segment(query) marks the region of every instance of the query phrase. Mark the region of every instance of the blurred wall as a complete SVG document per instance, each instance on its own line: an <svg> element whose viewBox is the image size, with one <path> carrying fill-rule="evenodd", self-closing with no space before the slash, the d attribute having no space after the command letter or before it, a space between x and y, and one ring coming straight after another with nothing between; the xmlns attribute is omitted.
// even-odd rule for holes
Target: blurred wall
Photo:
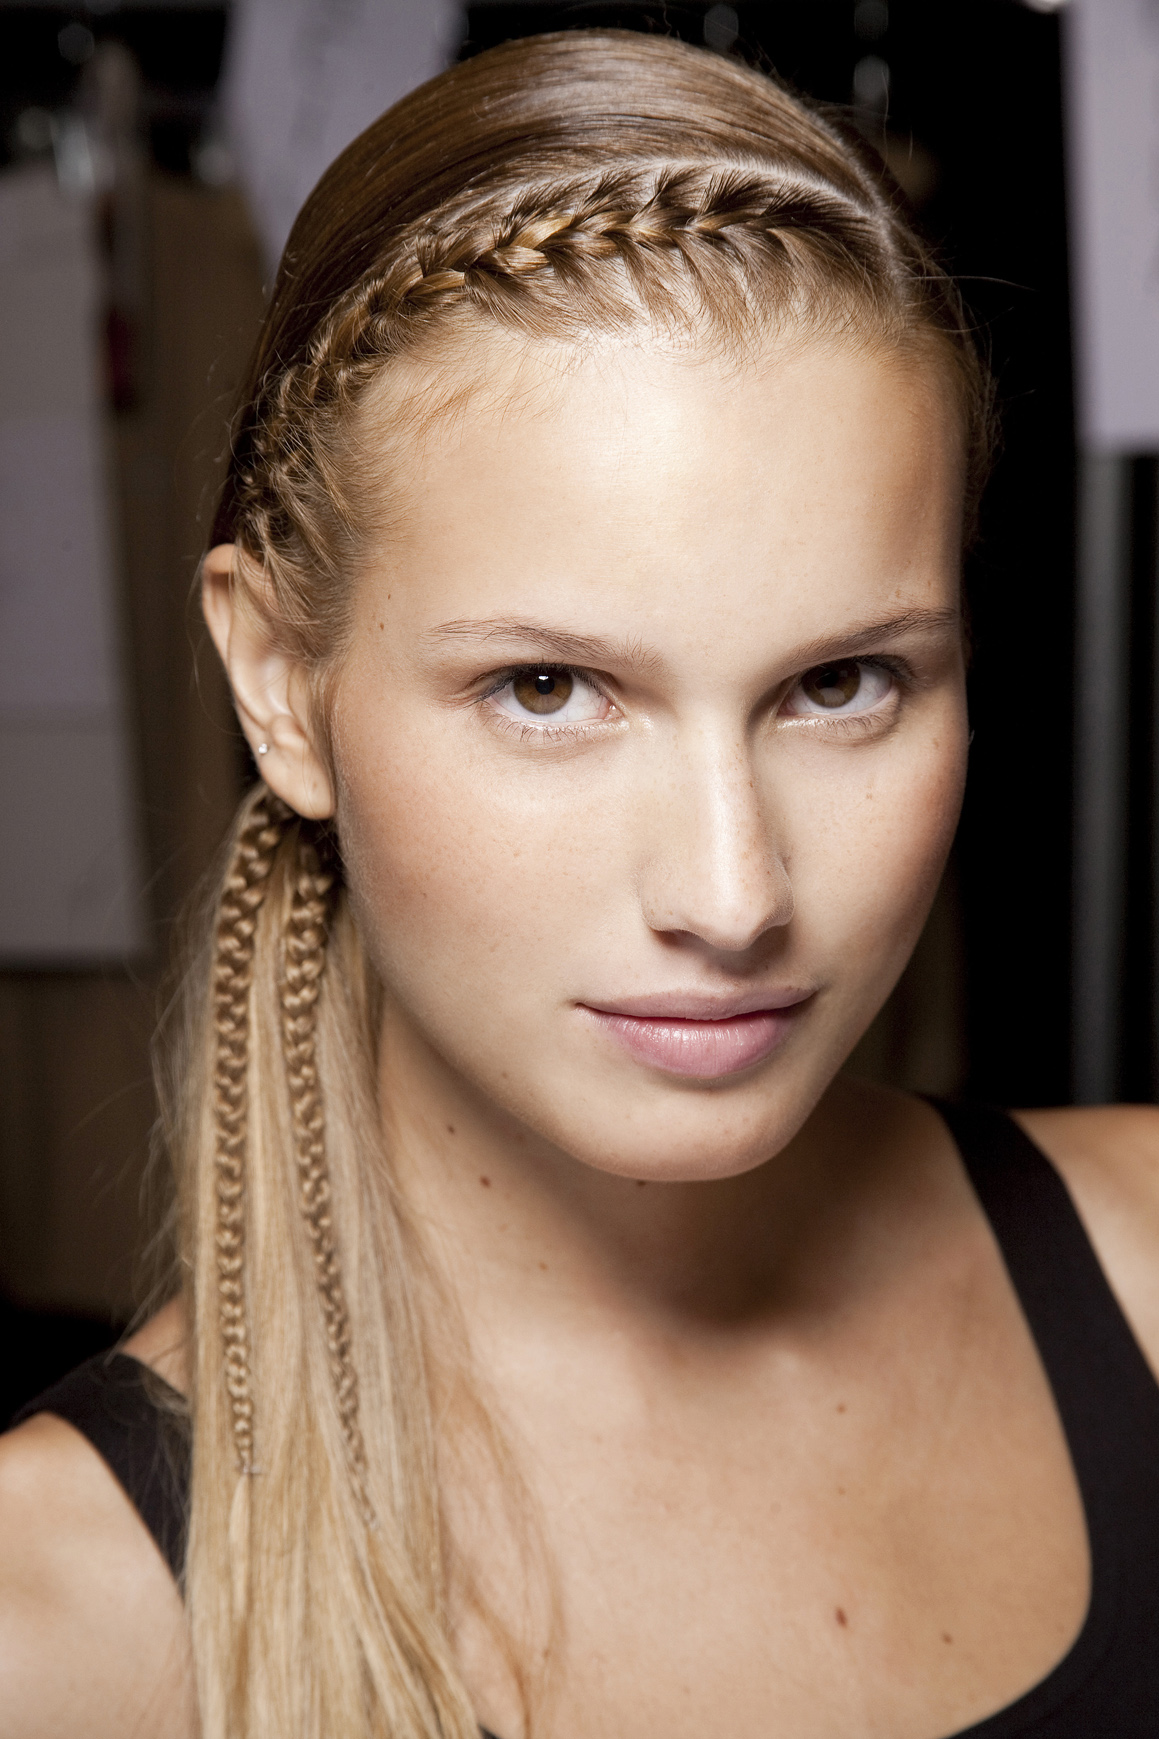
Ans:
<svg viewBox="0 0 1159 1739"><path fill-rule="evenodd" d="M914 0L786 0L784 5L561 6L502 2L464 7L465 53L526 30L589 22L637 23L764 54L805 89L844 105L880 141L936 238L966 273L1008 383L1008 444L975 576L979 652L974 681L979 763L959 853L907 974L854 1057L854 1066L897 1086L952 1093L963 1085L1009 1100L1066 1097L1068 1052L1069 742L1044 704L1036 673L1069 669L1071 439L1057 20L994 0L952 14ZM140 7L90 18L78 37L54 16L49 37L84 58L114 22L143 58L152 162L142 169L136 218L139 292L107 411L120 541L131 707L149 867L150 948L139 963L99 972L0 972L0 1291L26 1307L70 1309L122 1320L133 1306L133 1260L151 1220L141 1203L153 1109L147 1052L177 912L211 860L239 796L246 769L223 682L189 596L224 450L226 417L262 308L263 255L238 191L206 180L234 173L213 94L221 45L201 64ZM313 175L321 117L307 102L296 161L303 196ZM340 14L349 35L398 9L351 2ZM251 29L247 76L267 79L260 102L276 111L279 99ZM327 9L302 2L293 13L301 45L326 24ZM286 12L256 0L242 16L273 31ZM287 208L284 187L265 224L271 239ZM229 102L246 107L240 61ZM150 86L150 56L169 70ZM342 68L327 63L327 78L340 89ZM1033 1020L1018 992L1033 990Z"/></svg>
<svg viewBox="0 0 1159 1739"><path fill-rule="evenodd" d="M295 217L310 190L340 152L383 111L455 58L462 32L462 15L457 0L284 0L233 0L221 102L226 129L264 246L271 278Z"/></svg>
<svg viewBox="0 0 1159 1739"><path fill-rule="evenodd" d="M1073 788L1074 442L1059 0L973 0L957 7L912 0L740 0L731 5L658 0L471 0L464 53L479 52L510 36L587 24L665 31L774 69L796 88L832 106L882 153L941 256L962 281L968 304L999 381L1004 436L967 573L973 648L969 696L974 734L966 805L955 851L956 874L944 889L915 962L856 1059L898 1085L954 1091L1013 1105L1063 1103L1071 1096L1071 1034L1087 1013L1072 1000L1071 953Z"/></svg>
<svg viewBox="0 0 1159 1739"><path fill-rule="evenodd" d="M150 866L151 947L139 966L88 973L0 973L0 1289L21 1304L127 1318L134 1301L133 1268L142 1229L141 1200L153 1113L148 1050L175 915L212 858L241 792L242 758L224 683L190 595L224 451L226 419L263 307L259 248L239 194L150 169L143 188L144 297L133 403L108 417L123 558L123 605L128 634L130 682Z"/></svg>

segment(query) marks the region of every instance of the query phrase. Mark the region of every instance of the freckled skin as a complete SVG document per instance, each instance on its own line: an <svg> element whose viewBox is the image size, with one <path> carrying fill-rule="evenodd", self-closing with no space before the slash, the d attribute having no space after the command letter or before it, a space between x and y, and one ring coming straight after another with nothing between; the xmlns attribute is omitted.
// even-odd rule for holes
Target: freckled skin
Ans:
<svg viewBox="0 0 1159 1739"><path fill-rule="evenodd" d="M303 813L337 814L359 926L383 978L382 1109L401 1180L468 1324L473 1358L512 1445L560 1582L544 1734L729 1734L794 1739L928 1739L1001 1706L1058 1661L1082 1620L1089 1574L1081 1505L1048 1387L951 1143L929 1107L835 1075L899 973L923 922L957 818L967 750L958 584L961 479L956 418L934 375L903 358L801 340L729 366L710 354L634 339L565 355L479 331L446 368L477 386L404 448L391 440L392 406L431 390L431 358L412 357L371 395L361 436L379 442L395 520L366 550L353 597L353 633L334 688L332 759L316 754L299 675L229 610L229 549L206 558L206 606L251 742L272 735L265 776ZM663 991L689 996L803 995L779 1048L718 1079L681 1078L629 1055L588 1010ZM451 1535L472 1576L518 1631L526 1567L510 1524L469 1481L445 1491ZM519 1739L520 1707L488 1633L451 1589L459 1653L484 1726ZM556 692L543 663L565 668L569 730L544 737L527 721ZM858 724L820 711L864 689L872 702ZM527 1591L538 1653L552 1605Z"/></svg>
<svg viewBox="0 0 1159 1739"><path fill-rule="evenodd" d="M807 344L728 367L635 342L565 359L476 332L469 347L483 384L459 417L394 450L385 390L369 425L404 520L375 543L357 580L352 648L338 682L334 761L319 753L305 679L258 620L233 611L232 548L211 550L203 567L205 614L229 672L240 719L271 787L305 815L338 813L359 920L385 980L382 1107L398 1170L469 1333L474 1368L512 1458L517 1526L488 1467L446 1481L452 1631L474 1709L489 1731L522 1739L522 1705L490 1631L463 1595L462 1564L529 1660L551 1664L534 1731L548 1738L919 1739L960 1730L1018 1696L1062 1658L1081 1624L1090 1582L1082 1508L1049 1386L947 1132L926 1105L832 1077L899 970L923 918L956 817L966 752L956 559L959 484L953 420L932 381L897 361ZM186 1739L197 1729L181 1597L110 1469L69 1425L40 1417L0 1440L0 1729L31 1739L68 1733ZM1148 1356L1159 1366L1159 1111L1120 1107L1020 1114L1062 1170ZM582 1002L668 989L730 993L789 983L810 992L779 1051L717 1081L675 1079L617 1050ZM520 617L612 643L576 680L598 728L547 744L505 721L496 671L546 654L460 629L479 617ZM804 670L834 659L814 687L850 687L848 635L908 612L910 625L857 652L898 655L911 674L860 735L800 724ZM135 1334L127 1349L185 1390L190 1352L179 1300ZM517 1542L540 1526L556 1599L545 1596ZM424 392L431 360L412 359L389 390Z"/></svg>
<svg viewBox="0 0 1159 1739"><path fill-rule="evenodd" d="M819 347L769 356L760 370L629 346L599 352L564 373L542 359L543 390L520 394L518 416L482 396L450 428L427 435L402 527L361 576L353 648L336 692L337 813L364 929L385 977L394 1056L422 1055L423 1090L469 1095L474 1122L528 1127L553 1148L608 1172L674 1180L742 1173L790 1141L895 980L921 927L955 825L964 775L966 735L960 634L954 622L884 642L911 662L916 678L886 730L857 742L793 727L774 715L805 648L907 612L957 609L958 463L954 423L908 362ZM798 986L816 993L788 1042L768 1065L708 1092L643 1071L579 1018L575 1005L669 986L742 989L761 984ZM432 642L439 624L500 617L535 619L638 648L648 662L605 669L620 719L557 748L501 732L495 710L464 697L481 672L535 652L496 637Z"/></svg>

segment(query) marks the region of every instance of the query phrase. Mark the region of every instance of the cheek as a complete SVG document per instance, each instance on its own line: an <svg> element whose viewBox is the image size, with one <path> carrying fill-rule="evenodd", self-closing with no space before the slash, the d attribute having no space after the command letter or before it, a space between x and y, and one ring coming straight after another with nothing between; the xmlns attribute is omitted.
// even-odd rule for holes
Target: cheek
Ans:
<svg viewBox="0 0 1159 1739"><path fill-rule="evenodd" d="M599 820L595 803L586 803L583 779L573 779L557 803L541 770L471 755L458 731L432 732L364 738L342 758L338 820L362 930L385 982L416 1014L437 1020L451 1009L459 1020L466 989L486 998L491 1008L527 997L533 980L567 978L566 962L583 915L606 905L607 890L598 889L600 856L586 849Z"/></svg>
<svg viewBox="0 0 1159 1739"><path fill-rule="evenodd" d="M358 724L336 738L340 829L362 933L393 1002L443 1057L536 1122L532 1074L562 1085L570 1067L565 1031L554 1018L571 998L603 983L592 962L652 960L634 872L645 805L632 797L650 762L612 778L578 756L547 764L472 746L457 717L386 715L363 698L346 715ZM827 986L827 1014L801 1070L833 1069L895 982L924 922L956 824L964 777L966 728L961 705L948 698L908 730L866 748L802 747L774 755L766 765L771 848L783 856L794 892L795 914L783 963L788 973ZM509 1072L513 1056L528 1061L528 1071Z"/></svg>
<svg viewBox="0 0 1159 1739"><path fill-rule="evenodd" d="M965 780L966 734L964 715L958 706L947 706L936 727L887 744L884 752L850 753L834 778L797 782L792 790L791 859L788 867L796 898L797 927L802 945L828 959L834 978L843 978L853 992L858 979L870 1000L893 982L917 939L934 896L958 820Z"/></svg>

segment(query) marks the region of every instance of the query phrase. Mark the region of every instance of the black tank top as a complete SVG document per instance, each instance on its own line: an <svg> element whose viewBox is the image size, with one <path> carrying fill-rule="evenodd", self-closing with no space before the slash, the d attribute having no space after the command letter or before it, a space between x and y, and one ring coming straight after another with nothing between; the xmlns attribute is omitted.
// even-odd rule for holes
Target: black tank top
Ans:
<svg viewBox="0 0 1159 1739"><path fill-rule="evenodd" d="M1091 1558L1091 1593L1087 1616L1075 1644L1054 1670L1015 1702L951 1739L1156 1739L1159 1734L1159 1388L1112 1293L1064 1185L1048 1160L1006 1114L982 1107L940 1106L992 1228L1051 1385L1084 1505ZM184 1558L189 1449L172 1421L177 1397L136 1361L118 1352L91 1360L25 1408L16 1421L46 1411L66 1419L87 1436L117 1475L179 1580Z"/></svg>

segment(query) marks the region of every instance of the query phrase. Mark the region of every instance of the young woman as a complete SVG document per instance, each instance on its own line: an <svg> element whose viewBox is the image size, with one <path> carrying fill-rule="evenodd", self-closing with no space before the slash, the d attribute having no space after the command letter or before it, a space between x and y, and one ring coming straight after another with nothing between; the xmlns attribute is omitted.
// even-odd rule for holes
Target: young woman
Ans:
<svg viewBox="0 0 1159 1739"><path fill-rule="evenodd" d="M264 1737L746 1739L1118 1738L1159 1729L1159 1239L1159 1126L1153 1111L947 1112L843 1078L840 1067L895 982L922 926L955 827L967 758L958 567L986 462L989 392L957 300L856 145L772 83L729 61L642 36L579 33L519 42L453 69L388 113L323 178L292 234L256 356L204 582L205 610L263 779L243 805L164 1084L180 1199L174 1298L124 1349L50 1392L0 1448L0 1735Z"/></svg>

